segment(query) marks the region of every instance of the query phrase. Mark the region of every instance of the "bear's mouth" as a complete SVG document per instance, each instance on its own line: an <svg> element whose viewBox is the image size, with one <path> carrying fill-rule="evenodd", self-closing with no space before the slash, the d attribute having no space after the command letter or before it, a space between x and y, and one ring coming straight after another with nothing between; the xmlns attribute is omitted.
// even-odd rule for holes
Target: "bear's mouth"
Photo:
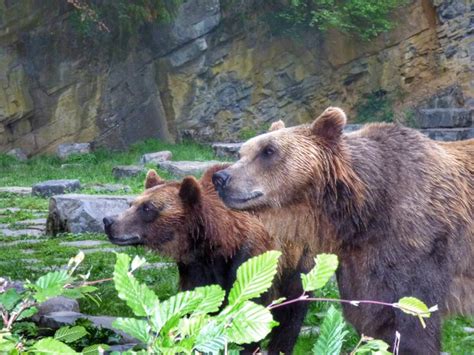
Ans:
<svg viewBox="0 0 474 355"><path fill-rule="evenodd" d="M128 235L118 238L110 236L109 235L109 240L114 244L122 246L129 245L136 245L143 244L143 243L140 237L135 235Z"/></svg>
<svg viewBox="0 0 474 355"><path fill-rule="evenodd" d="M262 196L263 196L263 192L259 191L254 191L250 193L245 195L240 194L236 196L227 195L222 197L224 197L224 201L229 207L240 208L245 207L241 205L243 205L247 204L249 202L257 199Z"/></svg>

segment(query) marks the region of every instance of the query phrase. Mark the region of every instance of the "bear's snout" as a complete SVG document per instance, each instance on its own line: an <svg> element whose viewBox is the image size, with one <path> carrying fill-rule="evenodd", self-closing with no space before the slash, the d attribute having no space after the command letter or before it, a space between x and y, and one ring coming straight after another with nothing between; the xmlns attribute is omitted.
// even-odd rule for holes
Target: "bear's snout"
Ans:
<svg viewBox="0 0 474 355"><path fill-rule="evenodd" d="M218 191L220 191L226 187L230 180L230 175L226 170L222 170L213 174L212 179L212 181L215 187Z"/></svg>
<svg viewBox="0 0 474 355"><path fill-rule="evenodd" d="M107 216L103 218L103 221L106 232L112 225L115 221L114 217L108 216Z"/></svg>

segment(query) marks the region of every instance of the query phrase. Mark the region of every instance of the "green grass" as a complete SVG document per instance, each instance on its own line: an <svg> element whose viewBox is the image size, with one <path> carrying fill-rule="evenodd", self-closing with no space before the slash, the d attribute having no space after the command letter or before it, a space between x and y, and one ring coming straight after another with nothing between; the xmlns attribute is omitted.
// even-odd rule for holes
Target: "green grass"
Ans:
<svg viewBox="0 0 474 355"><path fill-rule="evenodd" d="M119 183L129 185L133 194L139 194L143 189L144 174L133 178L117 181L112 177L112 168L117 165L130 165L137 164L141 154L162 150L170 150L173 154L173 160L209 160L216 159L210 147L188 142L176 145L166 144L153 139L133 146L128 152L110 152L103 150L80 156L73 156L64 161L50 156L40 156L24 162L19 162L8 156L0 154L0 186L30 186L38 182L50 179L79 179L83 185L99 183ZM7 276L15 280L35 280L49 270L53 270L66 265L69 258L77 254L80 248L60 246L62 241L95 240L104 242L99 246L90 247L99 251L86 255L85 259L78 271L83 274L90 272L90 281L112 277L116 253L100 249L112 248L131 256L138 255L144 256L149 263L166 262L170 261L141 247L120 247L110 244L104 234L63 234L56 237L49 237L42 242L35 244L27 242L8 246L0 246L0 276ZM453 354L474 354L474 336L466 334L463 327L474 327L474 318L457 317L445 321L443 328L443 351ZM14 227L17 222L27 219L38 218L30 209L46 213L49 204L48 199L28 196L19 196L2 193L0 197L0 208L15 207L29 210L0 214L0 223ZM81 311L88 314L99 315L132 316L128 307L119 299L112 283L105 282L98 285L98 303L89 299L80 300ZM158 269L138 270L137 278L151 287L162 300L178 292L178 273L176 267ZM325 303L312 303L305 321L306 326L319 327L329 305ZM300 336L294 354L309 354L318 335ZM349 353L357 343L358 337L352 327L348 325L350 333L343 347L344 352ZM338 292L336 284L332 282L317 294L317 296L338 298ZM0 235L0 243L33 239L27 236L11 238ZM81 166L62 169L61 164L81 164ZM172 178L166 172L158 171L165 178ZM93 191L86 188L82 191L89 193ZM34 263L30 260L37 258L38 262Z"/></svg>

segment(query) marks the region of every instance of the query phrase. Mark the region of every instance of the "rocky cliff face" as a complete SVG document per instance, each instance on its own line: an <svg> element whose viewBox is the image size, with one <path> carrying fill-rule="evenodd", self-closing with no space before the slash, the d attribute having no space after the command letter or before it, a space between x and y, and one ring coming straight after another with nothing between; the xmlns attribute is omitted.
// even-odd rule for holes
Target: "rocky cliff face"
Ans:
<svg viewBox="0 0 474 355"><path fill-rule="evenodd" d="M67 20L71 13L65 1L3 0L0 5L0 151L22 146L29 154L51 151L59 144L69 141L87 141L114 148L123 148L138 140L153 137L169 140L188 138L204 141L235 140L246 130L259 130L273 120L282 119L289 124L308 122L328 105L341 105L353 118L357 110L374 92L383 93L390 102L396 119L430 129L434 121L462 128L471 127L474 104L474 43L473 6L469 0L416 0L395 15L396 28L367 44L336 32L313 34L298 39L273 36L260 21L243 21L235 14L223 14L219 0L186 0L171 23L148 26L141 30L130 50L118 57L111 54L114 43L103 46L89 46L77 40Z"/></svg>

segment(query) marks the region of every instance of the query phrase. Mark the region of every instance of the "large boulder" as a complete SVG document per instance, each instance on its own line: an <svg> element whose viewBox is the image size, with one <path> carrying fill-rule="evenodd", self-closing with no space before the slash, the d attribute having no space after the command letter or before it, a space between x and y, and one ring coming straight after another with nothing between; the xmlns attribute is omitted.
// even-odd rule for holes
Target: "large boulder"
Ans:
<svg viewBox="0 0 474 355"><path fill-rule="evenodd" d="M21 148L14 148L7 152L6 154L20 161L26 161L28 158L26 152Z"/></svg>
<svg viewBox="0 0 474 355"><path fill-rule="evenodd" d="M59 158L64 159L68 157L73 154L86 154L91 152L91 144L89 143L67 143L63 144L60 144L57 148L57 154Z"/></svg>
<svg viewBox="0 0 474 355"><path fill-rule="evenodd" d="M32 186L32 194L38 196L46 197L59 194L63 194L67 192L73 192L79 190L81 187L79 180L75 179L69 180L63 179L58 180L50 180L38 183Z"/></svg>
<svg viewBox="0 0 474 355"><path fill-rule="evenodd" d="M157 164L159 168L167 171L173 175L178 177L182 177L188 175L197 175L201 174L206 170L212 166L222 162L216 161L204 161L202 162L198 161L166 161Z"/></svg>
<svg viewBox="0 0 474 355"><path fill-rule="evenodd" d="M102 219L106 216L118 214L128 208L130 203L136 197L128 195L120 196L68 194L67 194L65 195L59 195L55 196L50 199L49 212L47 223L47 233L54 235L63 232L79 233L94 232L100 233L104 231Z"/></svg>

